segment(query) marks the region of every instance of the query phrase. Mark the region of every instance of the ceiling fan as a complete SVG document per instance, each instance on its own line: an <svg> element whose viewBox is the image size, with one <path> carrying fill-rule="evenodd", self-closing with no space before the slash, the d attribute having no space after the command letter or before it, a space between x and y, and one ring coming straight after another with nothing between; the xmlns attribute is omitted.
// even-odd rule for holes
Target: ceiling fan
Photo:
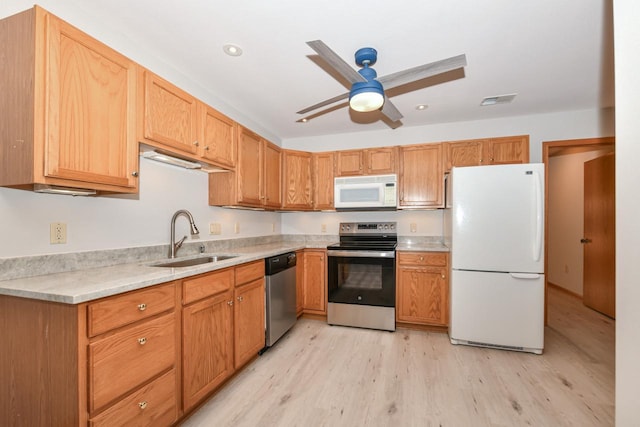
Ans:
<svg viewBox="0 0 640 427"><path fill-rule="evenodd" d="M350 107L355 111L366 112L381 109L382 114L393 122L399 121L403 116L385 94L386 90L463 67L467 65L466 58L464 54L415 67L380 77L371 66L375 64L377 57L377 51L369 47L361 48L355 52L355 63L362 68L357 71L320 40L306 42L313 50L351 84L350 91L311 106L297 112L299 114L303 114L348 98Z"/></svg>

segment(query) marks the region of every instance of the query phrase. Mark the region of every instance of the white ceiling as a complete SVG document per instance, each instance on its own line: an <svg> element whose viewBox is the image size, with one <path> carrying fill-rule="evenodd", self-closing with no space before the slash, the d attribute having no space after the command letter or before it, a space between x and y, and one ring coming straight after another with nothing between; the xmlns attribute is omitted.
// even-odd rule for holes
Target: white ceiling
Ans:
<svg viewBox="0 0 640 427"><path fill-rule="evenodd" d="M352 54L360 47L374 47L378 52L378 62L374 67L380 76L460 54L466 54L468 64L463 77L439 84L428 79L408 87L394 89L389 95L404 116L403 127L559 111L587 109L613 106L613 53L611 0L397 0L342 0L338 1L266 0L172 0L63 0L75 5L130 40L147 53L170 65L216 98L236 109L282 139L388 128L377 113L353 113L343 103L305 123L296 123L302 116L295 114L300 109L348 91L346 87L325 71L316 54L305 41L321 39L356 69ZM484 107L479 106L482 97L518 93L513 103ZM227 43L238 44L245 52L239 58L223 54L222 46ZM429 104L425 111L415 110L417 104Z"/></svg>

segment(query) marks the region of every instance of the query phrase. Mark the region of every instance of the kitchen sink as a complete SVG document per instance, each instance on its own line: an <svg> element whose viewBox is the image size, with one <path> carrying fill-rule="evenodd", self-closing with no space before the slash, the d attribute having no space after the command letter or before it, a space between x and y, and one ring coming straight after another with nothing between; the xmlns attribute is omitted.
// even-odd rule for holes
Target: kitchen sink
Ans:
<svg viewBox="0 0 640 427"><path fill-rule="evenodd" d="M204 264L217 262L234 258L238 257L238 255L213 255L211 256L207 256L195 258L180 260L159 263L155 264L151 264L151 266L156 267L171 267L173 268L194 266Z"/></svg>

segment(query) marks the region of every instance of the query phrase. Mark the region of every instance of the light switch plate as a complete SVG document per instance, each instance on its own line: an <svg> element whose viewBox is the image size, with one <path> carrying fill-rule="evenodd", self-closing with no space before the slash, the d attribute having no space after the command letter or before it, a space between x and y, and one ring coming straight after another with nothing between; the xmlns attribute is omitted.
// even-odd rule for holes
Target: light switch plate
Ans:
<svg viewBox="0 0 640 427"><path fill-rule="evenodd" d="M211 235L220 235L221 233L221 224L219 223L210 223L209 226L210 227L209 230Z"/></svg>
<svg viewBox="0 0 640 427"><path fill-rule="evenodd" d="M410 232L412 233L416 233L417 231L417 224L415 223L410 223Z"/></svg>

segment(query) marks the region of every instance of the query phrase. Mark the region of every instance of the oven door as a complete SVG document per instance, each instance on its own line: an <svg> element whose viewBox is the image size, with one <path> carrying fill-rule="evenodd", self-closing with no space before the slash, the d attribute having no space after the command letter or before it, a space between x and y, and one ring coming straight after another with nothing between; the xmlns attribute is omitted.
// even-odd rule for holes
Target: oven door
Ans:
<svg viewBox="0 0 640 427"><path fill-rule="evenodd" d="M353 304L388 307L395 307L395 251L364 251L328 250L328 302L333 303Z"/></svg>

